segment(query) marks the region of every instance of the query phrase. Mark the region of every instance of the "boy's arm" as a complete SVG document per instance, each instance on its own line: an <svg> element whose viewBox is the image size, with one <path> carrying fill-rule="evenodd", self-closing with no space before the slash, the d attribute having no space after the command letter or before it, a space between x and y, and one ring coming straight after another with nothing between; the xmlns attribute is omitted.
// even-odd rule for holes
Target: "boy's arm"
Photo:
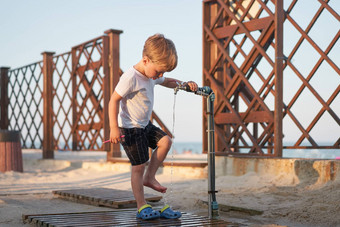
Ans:
<svg viewBox="0 0 340 227"><path fill-rule="evenodd" d="M115 91L111 96L109 104L109 115L110 133L110 142L115 144L120 142L120 132L118 126L118 117L120 100L123 98Z"/></svg>
<svg viewBox="0 0 340 227"><path fill-rule="evenodd" d="M183 82L179 80L173 78L169 78L165 77L165 79L163 83L160 85L170 88L175 88L180 84L184 83L189 85L189 86L192 91L196 91L198 87L198 85L194 82L193 81Z"/></svg>

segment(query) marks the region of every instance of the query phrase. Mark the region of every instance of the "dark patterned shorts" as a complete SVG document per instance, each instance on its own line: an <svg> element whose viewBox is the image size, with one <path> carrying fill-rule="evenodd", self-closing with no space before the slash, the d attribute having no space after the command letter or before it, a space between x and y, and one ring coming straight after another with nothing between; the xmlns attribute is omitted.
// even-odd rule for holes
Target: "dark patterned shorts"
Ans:
<svg viewBox="0 0 340 227"><path fill-rule="evenodd" d="M121 143L132 165L139 165L145 163L149 160L149 156L148 147L155 149L159 140L163 137L167 135L166 133L159 128L155 126L150 122L145 128L120 128L120 133L125 136L123 141Z"/></svg>

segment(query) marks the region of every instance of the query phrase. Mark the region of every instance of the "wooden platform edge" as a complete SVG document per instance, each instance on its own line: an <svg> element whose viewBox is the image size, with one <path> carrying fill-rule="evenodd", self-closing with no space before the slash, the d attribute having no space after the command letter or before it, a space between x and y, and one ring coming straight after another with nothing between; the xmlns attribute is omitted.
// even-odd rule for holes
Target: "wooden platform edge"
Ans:
<svg viewBox="0 0 340 227"><path fill-rule="evenodd" d="M88 205L101 206L112 208L120 209L125 208L132 208L137 206L135 199L120 200L116 201L108 199L95 198L90 196L85 196L80 194L74 193L71 192L75 190L68 190L71 191L65 190L55 190L57 191L52 191L53 194L59 198L65 200L74 202ZM149 202L156 202L160 201L163 197L161 196L153 195L149 194L145 194L145 200Z"/></svg>
<svg viewBox="0 0 340 227"><path fill-rule="evenodd" d="M89 214L101 212L103 213L104 212L118 212L121 210L111 210L109 211L98 211L82 212L78 212L62 213L53 213L37 214L22 214L22 219L24 223L30 223L28 222L27 222L30 217L49 216L48 215L54 216L55 215L72 214Z"/></svg>
<svg viewBox="0 0 340 227"><path fill-rule="evenodd" d="M221 219L209 219L208 217L182 212L182 218L178 219L157 219L148 221L144 221L139 219L131 219L130 223L126 222L125 224L125 219L123 220L124 226L127 225L131 226L132 224L138 226L141 224L144 226L148 225L163 226L180 226L185 225L196 226L196 224L207 226L240 226L232 223L227 222ZM106 211L84 212L61 213L45 214L23 214L22 217L24 224L33 224L37 226L55 226L55 220L63 220L63 216L76 215L76 219L79 220L82 216L95 215L102 215L104 212L108 215L125 211L131 213L132 217L136 217L135 216L134 210L130 209L124 209L126 210ZM104 224L121 224L122 218L107 220L100 220L101 225ZM81 223L77 221L77 225L84 226L87 224L93 224L97 225L100 223L95 223L91 218L91 223ZM68 224L59 222L59 224L63 225L68 226L74 222L74 217ZM50 222L50 220L54 220L54 221Z"/></svg>

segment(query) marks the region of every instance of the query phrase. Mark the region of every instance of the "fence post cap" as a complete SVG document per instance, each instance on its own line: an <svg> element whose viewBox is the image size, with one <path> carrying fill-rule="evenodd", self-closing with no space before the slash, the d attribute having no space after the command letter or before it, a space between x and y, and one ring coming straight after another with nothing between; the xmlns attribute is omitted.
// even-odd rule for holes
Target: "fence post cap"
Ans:
<svg viewBox="0 0 340 227"><path fill-rule="evenodd" d="M121 30L113 29L109 29L103 32L106 34L113 33L120 34L124 32Z"/></svg>
<svg viewBox="0 0 340 227"><path fill-rule="evenodd" d="M0 129L0 142L19 142L20 140L21 135L20 131L12 131L8 130Z"/></svg>
<svg viewBox="0 0 340 227"><path fill-rule="evenodd" d="M42 55L46 54L47 55L54 55L55 53L56 52L49 51L45 51L41 53Z"/></svg>

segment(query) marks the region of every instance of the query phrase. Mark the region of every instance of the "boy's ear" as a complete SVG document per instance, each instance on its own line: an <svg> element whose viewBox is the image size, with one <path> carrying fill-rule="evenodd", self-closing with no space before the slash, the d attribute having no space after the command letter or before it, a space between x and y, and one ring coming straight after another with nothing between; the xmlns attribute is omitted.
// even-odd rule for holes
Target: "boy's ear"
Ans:
<svg viewBox="0 0 340 227"><path fill-rule="evenodd" d="M143 56L143 58L142 59L144 64L148 63L150 60L147 56Z"/></svg>

